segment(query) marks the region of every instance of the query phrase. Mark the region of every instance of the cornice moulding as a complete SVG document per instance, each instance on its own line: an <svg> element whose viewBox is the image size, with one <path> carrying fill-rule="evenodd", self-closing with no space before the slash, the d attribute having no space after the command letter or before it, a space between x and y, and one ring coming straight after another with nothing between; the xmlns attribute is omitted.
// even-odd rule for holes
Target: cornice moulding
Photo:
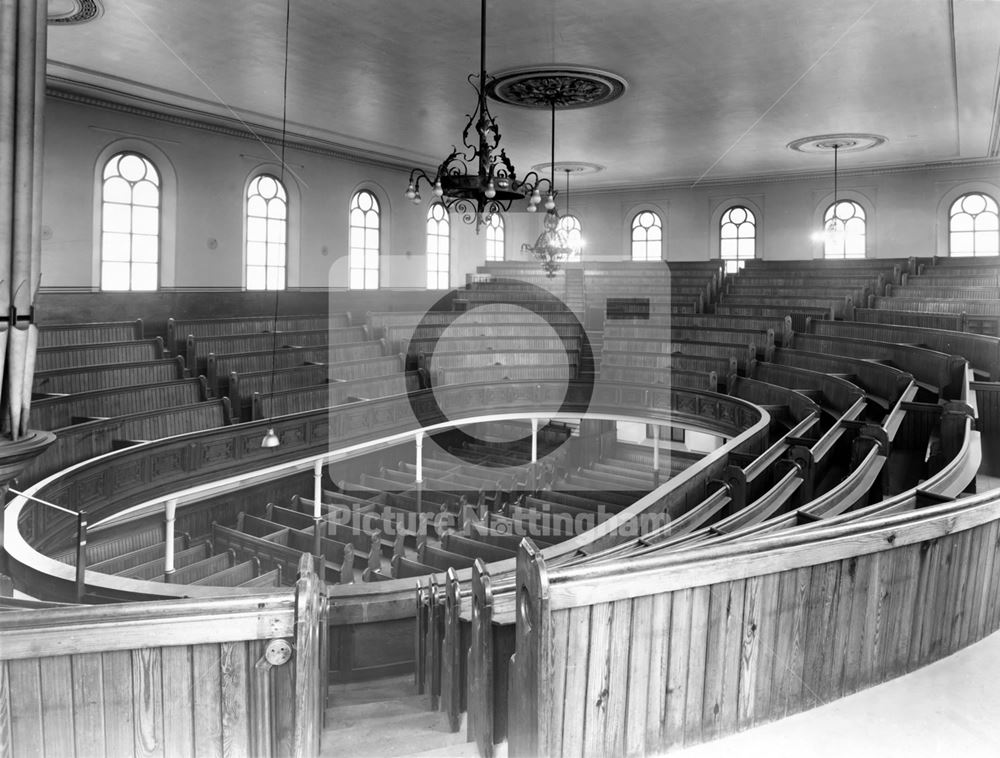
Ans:
<svg viewBox="0 0 1000 758"><path fill-rule="evenodd" d="M192 109L162 103L49 76L46 94L55 99L128 114L176 125L252 141L262 141L274 145L281 145L280 130L256 123L241 124L238 120L208 114ZM707 179L685 178L642 184L611 184L577 189L573 194L586 196L622 192L650 192L693 189L700 187L740 186L828 179L832 172L828 170L810 170L799 172L779 172L746 176L732 176ZM293 133L286 138L286 147L301 151L356 163L407 172L414 166L415 161L357 149L321 139ZM991 145L991 154L984 157L925 162L914 164L891 164L839 170L838 175L844 177L859 177L923 172L957 168L1000 167L997 145ZM433 170L429 162L423 167ZM994 141L1000 141L1000 137L994 135Z"/></svg>

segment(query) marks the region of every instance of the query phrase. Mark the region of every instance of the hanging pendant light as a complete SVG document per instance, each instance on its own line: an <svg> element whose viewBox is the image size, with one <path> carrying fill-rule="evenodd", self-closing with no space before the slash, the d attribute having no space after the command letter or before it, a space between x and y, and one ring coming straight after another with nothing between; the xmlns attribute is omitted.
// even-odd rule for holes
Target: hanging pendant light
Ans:
<svg viewBox="0 0 1000 758"><path fill-rule="evenodd" d="M280 170L279 179L284 187L285 158L287 139L287 110L288 88L290 13L291 0L286 0L283 83L282 122L280 150ZM272 323L272 344L270 366L270 387L269 400L273 409L273 399L275 379L280 288L275 287L274 304ZM272 449L280 446L280 439L270 423L261 442L261 448ZM269 412L267 421L271 422L271 413Z"/></svg>
<svg viewBox="0 0 1000 758"><path fill-rule="evenodd" d="M554 278L562 263L569 257L572 252L556 206L555 171L555 118L556 102L554 98L550 101L551 115L551 146L549 190L545 203L546 212L543 222L543 230L532 246L527 243L522 244L522 252L529 253L539 261L548 278ZM541 198L537 188L527 209L532 212L536 210L537 205ZM568 198L568 171L567 169L567 200Z"/></svg>

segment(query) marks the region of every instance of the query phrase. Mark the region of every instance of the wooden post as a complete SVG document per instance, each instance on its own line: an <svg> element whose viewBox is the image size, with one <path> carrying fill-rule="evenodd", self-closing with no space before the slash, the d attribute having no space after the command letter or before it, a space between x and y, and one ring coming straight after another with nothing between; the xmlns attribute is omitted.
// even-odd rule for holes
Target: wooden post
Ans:
<svg viewBox="0 0 1000 758"><path fill-rule="evenodd" d="M424 439L424 432L419 432L415 438L415 443L416 447L415 454L415 476L417 507L418 513L422 512L422 494L423 472L422 456Z"/></svg>
<svg viewBox="0 0 1000 758"><path fill-rule="evenodd" d="M447 713L450 731L455 732L459 731L461 723L461 713L462 691L464 687L462 665L465 656L460 629L460 585L454 568L448 568L446 574L444 608L444 629L442 641L441 708Z"/></svg>
<svg viewBox="0 0 1000 758"><path fill-rule="evenodd" d="M176 499L171 499L167 501L165 509L165 548L164 581L167 583L171 582L172 576L175 572L174 557L175 523L175 516L177 503Z"/></svg>
<svg viewBox="0 0 1000 758"><path fill-rule="evenodd" d="M86 554L87 540L87 518L86 511L81 509L78 513L77 534L76 579L76 598L77 602L83 602L85 591Z"/></svg>
<svg viewBox="0 0 1000 758"><path fill-rule="evenodd" d="M313 552L318 558L322 556L322 534L321 530L322 518L322 509L321 505L322 493L322 460L317 460L314 464L314 486L313 490L314 498L313 518L314 522L314 547Z"/></svg>
<svg viewBox="0 0 1000 758"><path fill-rule="evenodd" d="M659 459L660 449L659 441L660 435L660 426L654 423L653 428L653 484L654 488L658 487L660 483L660 463Z"/></svg>
<svg viewBox="0 0 1000 758"><path fill-rule="evenodd" d="M531 425L531 491L537 490L537 478L538 436L538 418L531 418Z"/></svg>
<svg viewBox="0 0 1000 758"><path fill-rule="evenodd" d="M476 743L481 758L494 758L494 725L493 721L494 699L494 682L495 670L493 664L494 655L492 622L493 614L492 580L482 560L477 558L474 565L472 577L471 643L469 660L467 709L468 715L468 738Z"/></svg>
<svg viewBox="0 0 1000 758"><path fill-rule="evenodd" d="M510 702L510 716L508 726L509 757L551 755L547 731L551 718L552 692L549 669L550 665L548 644L551 633L549 613L549 591L544 559L532 540L526 537L521 542L517 557L516 580L516 650L511 675L514 686L511 692L517 694Z"/></svg>
<svg viewBox="0 0 1000 758"><path fill-rule="evenodd" d="M303 554L299 562L296 589L294 684L294 723L291 754L295 758L315 758L318 754L323 715L320 705L324 696L320 689L327 679L320 673L322 642L321 624L324 617L324 584L314 572L312 556Z"/></svg>

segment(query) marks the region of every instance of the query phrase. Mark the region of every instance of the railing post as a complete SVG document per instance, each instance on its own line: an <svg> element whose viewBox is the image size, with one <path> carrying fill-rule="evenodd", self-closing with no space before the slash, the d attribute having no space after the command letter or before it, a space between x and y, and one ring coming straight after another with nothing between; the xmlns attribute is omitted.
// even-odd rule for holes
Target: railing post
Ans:
<svg viewBox="0 0 1000 758"><path fill-rule="evenodd" d="M176 499L171 499L166 502L165 509L165 548L164 581L170 583L175 570L174 559L175 523L175 516L177 503Z"/></svg>
<svg viewBox="0 0 1000 758"><path fill-rule="evenodd" d="M653 424L653 482L654 488L658 487L660 482L660 464L659 459L660 447L659 443L660 433L660 428L658 424Z"/></svg>
<svg viewBox="0 0 1000 758"><path fill-rule="evenodd" d="M76 596L77 602L82 602L85 594L86 549L87 543L87 518L86 511L82 509L78 512L77 531L76 579Z"/></svg>
<svg viewBox="0 0 1000 758"><path fill-rule="evenodd" d="M322 552L322 536L321 532L322 514L321 502L322 496L322 460L317 460L314 464L314 489L313 487L314 501L313 517L314 523L314 555L321 558Z"/></svg>
<svg viewBox="0 0 1000 758"><path fill-rule="evenodd" d="M292 758L315 758L319 753L323 711L323 694L321 690L326 684L325 671L320 671L326 664L321 655L325 647L323 643L325 607L324 584L314 572L310 555L303 555L299 563L299 576L296 586L295 650L294 671L294 721L291 751Z"/></svg>
<svg viewBox="0 0 1000 758"><path fill-rule="evenodd" d="M415 438L415 477L417 505L418 513L422 512L422 494L423 472L423 454L424 432L418 432Z"/></svg>
<svg viewBox="0 0 1000 758"><path fill-rule="evenodd" d="M532 418L531 421L531 490L533 491L537 489L537 469L538 447L538 418Z"/></svg>

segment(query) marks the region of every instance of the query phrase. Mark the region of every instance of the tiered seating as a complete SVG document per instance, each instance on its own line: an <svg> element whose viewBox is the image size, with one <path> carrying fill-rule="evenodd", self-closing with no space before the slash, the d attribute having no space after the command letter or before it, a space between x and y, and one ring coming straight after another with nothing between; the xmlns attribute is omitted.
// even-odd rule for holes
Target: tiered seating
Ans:
<svg viewBox="0 0 1000 758"><path fill-rule="evenodd" d="M367 319L372 333L380 335L392 348L405 354L407 369L420 370L425 386L471 382L488 382L523 379L569 379L592 368L592 352L577 318L553 300L533 296L523 283L492 278L487 281L473 282L462 293L464 310L420 313L369 313Z"/></svg>
<svg viewBox="0 0 1000 758"><path fill-rule="evenodd" d="M31 481L80 461L135 442L198 431L230 423L229 405L225 400L209 400L204 378L190 378L181 358L167 358L162 339L142 337L142 321L42 326L39 330L40 347L37 354L33 388L32 427L56 432L57 441L25 470L25 479Z"/></svg>
<svg viewBox="0 0 1000 758"><path fill-rule="evenodd" d="M736 316L791 316L793 328L803 330L806 318L851 319L855 308L866 306L869 297L881 294L889 283L898 283L903 273L916 263L901 259L788 261L755 259L748 262L741 272L726 281L726 290L715 309L715 313Z"/></svg>
<svg viewBox="0 0 1000 758"><path fill-rule="evenodd" d="M980 334L1000 337L1000 264L995 257L983 258L936 258L920 267L919 272L905 276L902 285L888 288L885 297L870 297L868 306L874 313L864 313L856 320L960 331L968 330Z"/></svg>
<svg viewBox="0 0 1000 758"><path fill-rule="evenodd" d="M196 319L170 318L167 323L166 346L172 353L179 354L184 351L188 337L192 336L196 338L229 335L246 335L266 333L274 331L288 331L311 330L346 327L351 325L350 313L332 313L326 314L283 315L250 315L231 318L214 318Z"/></svg>
<svg viewBox="0 0 1000 758"><path fill-rule="evenodd" d="M281 570L261 571L260 561L252 556L239 562L233 550L214 551L214 543L206 539L193 539L186 533L175 536L173 545L174 571L166 575L165 538L163 525L157 525L121 533L115 530L106 536L97 531L88 541L86 556L88 570L129 578L148 581L223 587L272 587L281 585ZM67 563L75 564L76 551L66 551L52 557Z"/></svg>

